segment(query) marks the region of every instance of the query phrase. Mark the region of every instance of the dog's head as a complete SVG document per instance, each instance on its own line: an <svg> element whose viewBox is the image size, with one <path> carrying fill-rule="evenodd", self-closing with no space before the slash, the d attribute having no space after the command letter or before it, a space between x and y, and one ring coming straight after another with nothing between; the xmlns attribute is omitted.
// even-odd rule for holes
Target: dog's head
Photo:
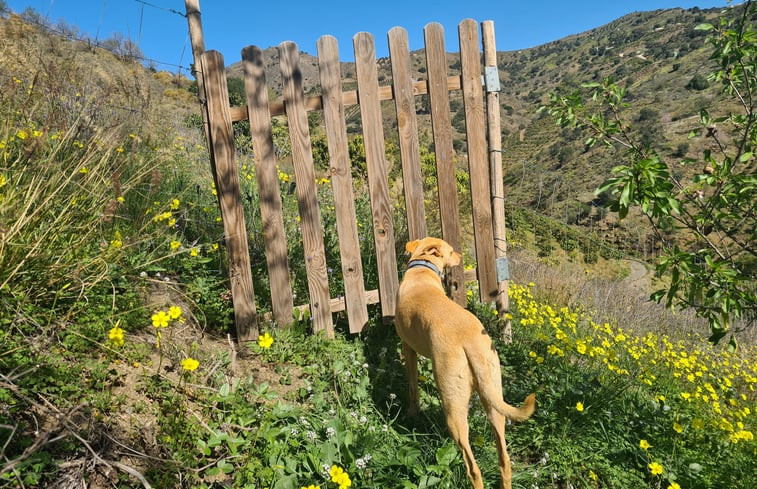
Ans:
<svg viewBox="0 0 757 489"><path fill-rule="evenodd" d="M406 251L411 254L410 261L417 260L425 260L431 262L440 270L449 267L453 267L461 264L461 256L459 252L454 251L451 245L441 239L432 237L427 237L422 239L409 242L406 245Z"/></svg>

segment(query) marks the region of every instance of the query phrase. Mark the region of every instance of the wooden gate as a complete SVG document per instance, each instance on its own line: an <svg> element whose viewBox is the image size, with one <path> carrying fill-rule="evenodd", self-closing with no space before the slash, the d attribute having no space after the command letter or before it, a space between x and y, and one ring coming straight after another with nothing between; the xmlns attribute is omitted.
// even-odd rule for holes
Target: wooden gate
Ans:
<svg viewBox="0 0 757 489"><path fill-rule="evenodd" d="M374 37L362 31L352 38L358 90L343 92L337 41L333 36L321 36L317 44L321 95L307 97L303 89L298 46L288 41L279 46L283 102L268 101L264 54L258 46L248 46L242 50L247 107L230 107L223 59L219 51L204 51L197 0L186 0L200 91L204 96L211 161L223 220L238 341L245 341L259 334L232 125L234 121L249 120L258 188L274 321L281 325L291 322L294 306L272 134L272 116L283 115L287 118L308 282L309 304L297 307L310 309L313 330L333 337L332 313L346 309L351 333L360 332L368 320L367 304L380 302L382 317L393 319L399 279L380 101L395 101L409 239L426 237L426 227L415 97L425 94L429 96L442 235L457 251L462 248L455 173L449 91L462 90L468 153L475 243L476 269L467 278L460 266L447 275L452 298L465 304L465 280L477 280L482 301L495 301L501 313L508 311L498 94L499 88L493 27L490 21L482 23L486 71L482 78L478 23L469 19L459 23L460 73L449 77L442 25L431 23L424 28L427 80L412 80L407 31L397 26L388 33L392 85L379 86ZM365 291L357 225L344 109L359 106L365 150L379 286L378 291ZM323 111L344 286L343 298L330 298L326 259L308 121L308 111Z"/></svg>

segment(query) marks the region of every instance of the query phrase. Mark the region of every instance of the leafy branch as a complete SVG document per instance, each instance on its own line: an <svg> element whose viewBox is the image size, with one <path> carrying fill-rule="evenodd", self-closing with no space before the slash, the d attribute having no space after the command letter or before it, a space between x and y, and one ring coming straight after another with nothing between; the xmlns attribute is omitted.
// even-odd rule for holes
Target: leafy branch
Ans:
<svg viewBox="0 0 757 489"><path fill-rule="evenodd" d="M699 159L686 158L681 161L682 176L675 176L670 165L650 144L645 144L624 115L631 105L625 102L626 88L608 77L601 83L586 83L580 90L568 95L551 94L549 103L541 108L553 116L561 127L582 128L590 132L586 145L591 148L598 143L622 150L624 162L611 170L612 175L596 190L597 195L607 193L610 197L608 207L624 219L632 208L639 209L663 244L663 251L656 264L657 275L668 279L667 286L653 293L651 299L661 302L664 298L666 306L690 308L708 321L711 333L710 341L717 343L730 332L731 344L735 346L734 333L752 326L757 316L754 272L757 264L755 194L757 187L754 150L757 145L757 114L755 110L755 96L757 89L757 33L754 21L757 16L757 8L751 0L726 11L717 24L701 24L696 29L710 32L706 42L713 48L711 58L717 66L707 79L721 83L723 97L718 111L724 114L713 118L705 108L700 109L699 127L690 133L689 138L702 138L705 147Z"/></svg>

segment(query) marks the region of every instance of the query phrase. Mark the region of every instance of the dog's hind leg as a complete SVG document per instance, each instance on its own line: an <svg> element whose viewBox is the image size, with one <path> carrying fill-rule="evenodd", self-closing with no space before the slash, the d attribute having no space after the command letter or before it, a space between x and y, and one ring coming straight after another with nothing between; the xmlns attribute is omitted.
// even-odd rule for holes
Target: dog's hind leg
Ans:
<svg viewBox="0 0 757 489"><path fill-rule="evenodd" d="M415 416L419 413L420 408L419 403L418 376L418 355L408 344L403 341L402 346L402 356L403 354L406 369L409 387L409 400L408 415Z"/></svg>
<svg viewBox="0 0 757 489"><path fill-rule="evenodd" d="M470 399L473 388L472 377L469 369L463 361L446 363L438 362L434 364L434 374L446 417L446 422L451 436L462 454L468 476L474 489L483 489L482 475L472 452L469 440L468 412Z"/></svg>
<svg viewBox="0 0 757 489"><path fill-rule="evenodd" d="M491 405L482 399L487 416L495 434L495 438L497 446L499 462L499 470L501 478L501 489L511 489L511 481L512 477L511 470L511 462L507 450L507 446L505 438L506 417Z"/></svg>

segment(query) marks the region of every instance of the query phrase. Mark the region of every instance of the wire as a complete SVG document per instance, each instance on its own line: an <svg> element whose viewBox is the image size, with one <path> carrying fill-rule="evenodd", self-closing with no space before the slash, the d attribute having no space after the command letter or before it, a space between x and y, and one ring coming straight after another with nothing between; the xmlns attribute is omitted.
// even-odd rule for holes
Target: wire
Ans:
<svg viewBox="0 0 757 489"><path fill-rule="evenodd" d="M186 14L177 10L169 8L164 7L147 2L143 0L133 0L135 1L144 5L145 5L161 10L167 11L181 16L186 18Z"/></svg>
<svg viewBox="0 0 757 489"><path fill-rule="evenodd" d="M96 42L99 38L99 34L102 24L104 20L104 16L106 8L107 0L103 0L103 5L102 5L100 17L97 30L95 36L95 37Z"/></svg>
<svg viewBox="0 0 757 489"><path fill-rule="evenodd" d="M149 62L164 66L168 66L189 71L191 67L159 60L135 54L125 53L116 51L107 47L100 42L87 37L77 37L71 34L64 32L42 22L25 17L24 21L30 24L34 24L48 32L59 36L71 41L75 41L84 43L106 51L116 56L138 60L142 62Z"/></svg>
<svg viewBox="0 0 757 489"><path fill-rule="evenodd" d="M142 4L140 14L139 29L137 45L141 44L142 27L143 23L144 9L144 4Z"/></svg>

